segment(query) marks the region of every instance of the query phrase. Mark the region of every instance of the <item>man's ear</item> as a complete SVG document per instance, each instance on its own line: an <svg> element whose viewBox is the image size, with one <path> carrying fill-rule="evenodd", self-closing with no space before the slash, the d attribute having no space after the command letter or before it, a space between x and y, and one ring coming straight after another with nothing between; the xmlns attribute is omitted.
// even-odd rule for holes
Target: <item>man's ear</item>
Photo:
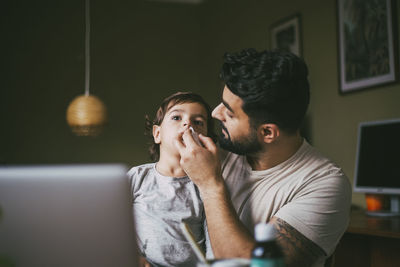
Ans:
<svg viewBox="0 0 400 267"><path fill-rule="evenodd" d="M275 141L280 135L280 131L279 127L275 124L270 123L268 124L263 124L259 127L259 131L261 140L265 143L271 143Z"/></svg>
<svg viewBox="0 0 400 267"><path fill-rule="evenodd" d="M160 132L160 128L161 130L160 126L156 125L153 125L153 137L154 141L156 144L160 144L161 143Z"/></svg>

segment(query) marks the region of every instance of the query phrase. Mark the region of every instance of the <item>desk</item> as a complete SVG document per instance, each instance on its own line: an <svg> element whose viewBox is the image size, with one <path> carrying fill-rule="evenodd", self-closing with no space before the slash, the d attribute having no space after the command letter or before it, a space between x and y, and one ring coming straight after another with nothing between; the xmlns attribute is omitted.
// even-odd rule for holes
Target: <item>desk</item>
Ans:
<svg viewBox="0 0 400 267"><path fill-rule="evenodd" d="M354 267L376 267L380 266L389 267L400 267L400 217L375 217L367 216L364 210L353 210L351 216L349 226L347 230L336 248L334 260L334 266L341 267L351 266Z"/></svg>

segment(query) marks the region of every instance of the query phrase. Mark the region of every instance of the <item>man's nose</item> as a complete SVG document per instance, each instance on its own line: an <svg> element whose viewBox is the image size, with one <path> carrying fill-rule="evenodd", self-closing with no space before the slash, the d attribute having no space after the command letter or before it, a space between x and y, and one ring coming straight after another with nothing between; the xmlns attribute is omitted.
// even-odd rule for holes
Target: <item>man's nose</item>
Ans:
<svg viewBox="0 0 400 267"><path fill-rule="evenodd" d="M221 111L222 111L223 104L221 102L217 107L216 106L212 112L212 117L214 118L222 121Z"/></svg>

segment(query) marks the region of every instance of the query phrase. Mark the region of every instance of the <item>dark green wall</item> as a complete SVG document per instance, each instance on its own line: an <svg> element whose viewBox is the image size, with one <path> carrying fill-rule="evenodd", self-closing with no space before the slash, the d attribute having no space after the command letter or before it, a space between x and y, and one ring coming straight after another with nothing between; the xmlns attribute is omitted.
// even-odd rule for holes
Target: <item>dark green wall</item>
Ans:
<svg viewBox="0 0 400 267"><path fill-rule="evenodd" d="M109 121L102 135L95 138L73 136L66 123L65 114L68 104L76 96L84 93L84 78L85 56L84 52L85 22L84 0L59 1L10 1L2 2L1 13L2 56L1 71L1 137L0 162L8 164L86 162L124 162L131 165L147 162L147 140L144 136L144 114L152 115L164 97L178 90L191 90L210 97L210 90L201 87L199 80L200 43L198 9L191 5L169 4L141 1L91 1L91 81L90 92L104 101L108 109ZM211 92L213 100L219 92Z"/></svg>

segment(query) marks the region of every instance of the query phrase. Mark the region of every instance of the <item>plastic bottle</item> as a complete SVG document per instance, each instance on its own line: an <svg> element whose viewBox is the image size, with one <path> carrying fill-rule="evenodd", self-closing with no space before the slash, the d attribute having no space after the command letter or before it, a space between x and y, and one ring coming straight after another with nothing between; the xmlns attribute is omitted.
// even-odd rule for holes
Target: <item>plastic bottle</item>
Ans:
<svg viewBox="0 0 400 267"><path fill-rule="evenodd" d="M284 267L284 257L283 253L281 249L276 241L276 232L275 227L271 224L264 223L260 223L255 226L255 236L256 244L252 252L251 259L251 267Z"/></svg>

